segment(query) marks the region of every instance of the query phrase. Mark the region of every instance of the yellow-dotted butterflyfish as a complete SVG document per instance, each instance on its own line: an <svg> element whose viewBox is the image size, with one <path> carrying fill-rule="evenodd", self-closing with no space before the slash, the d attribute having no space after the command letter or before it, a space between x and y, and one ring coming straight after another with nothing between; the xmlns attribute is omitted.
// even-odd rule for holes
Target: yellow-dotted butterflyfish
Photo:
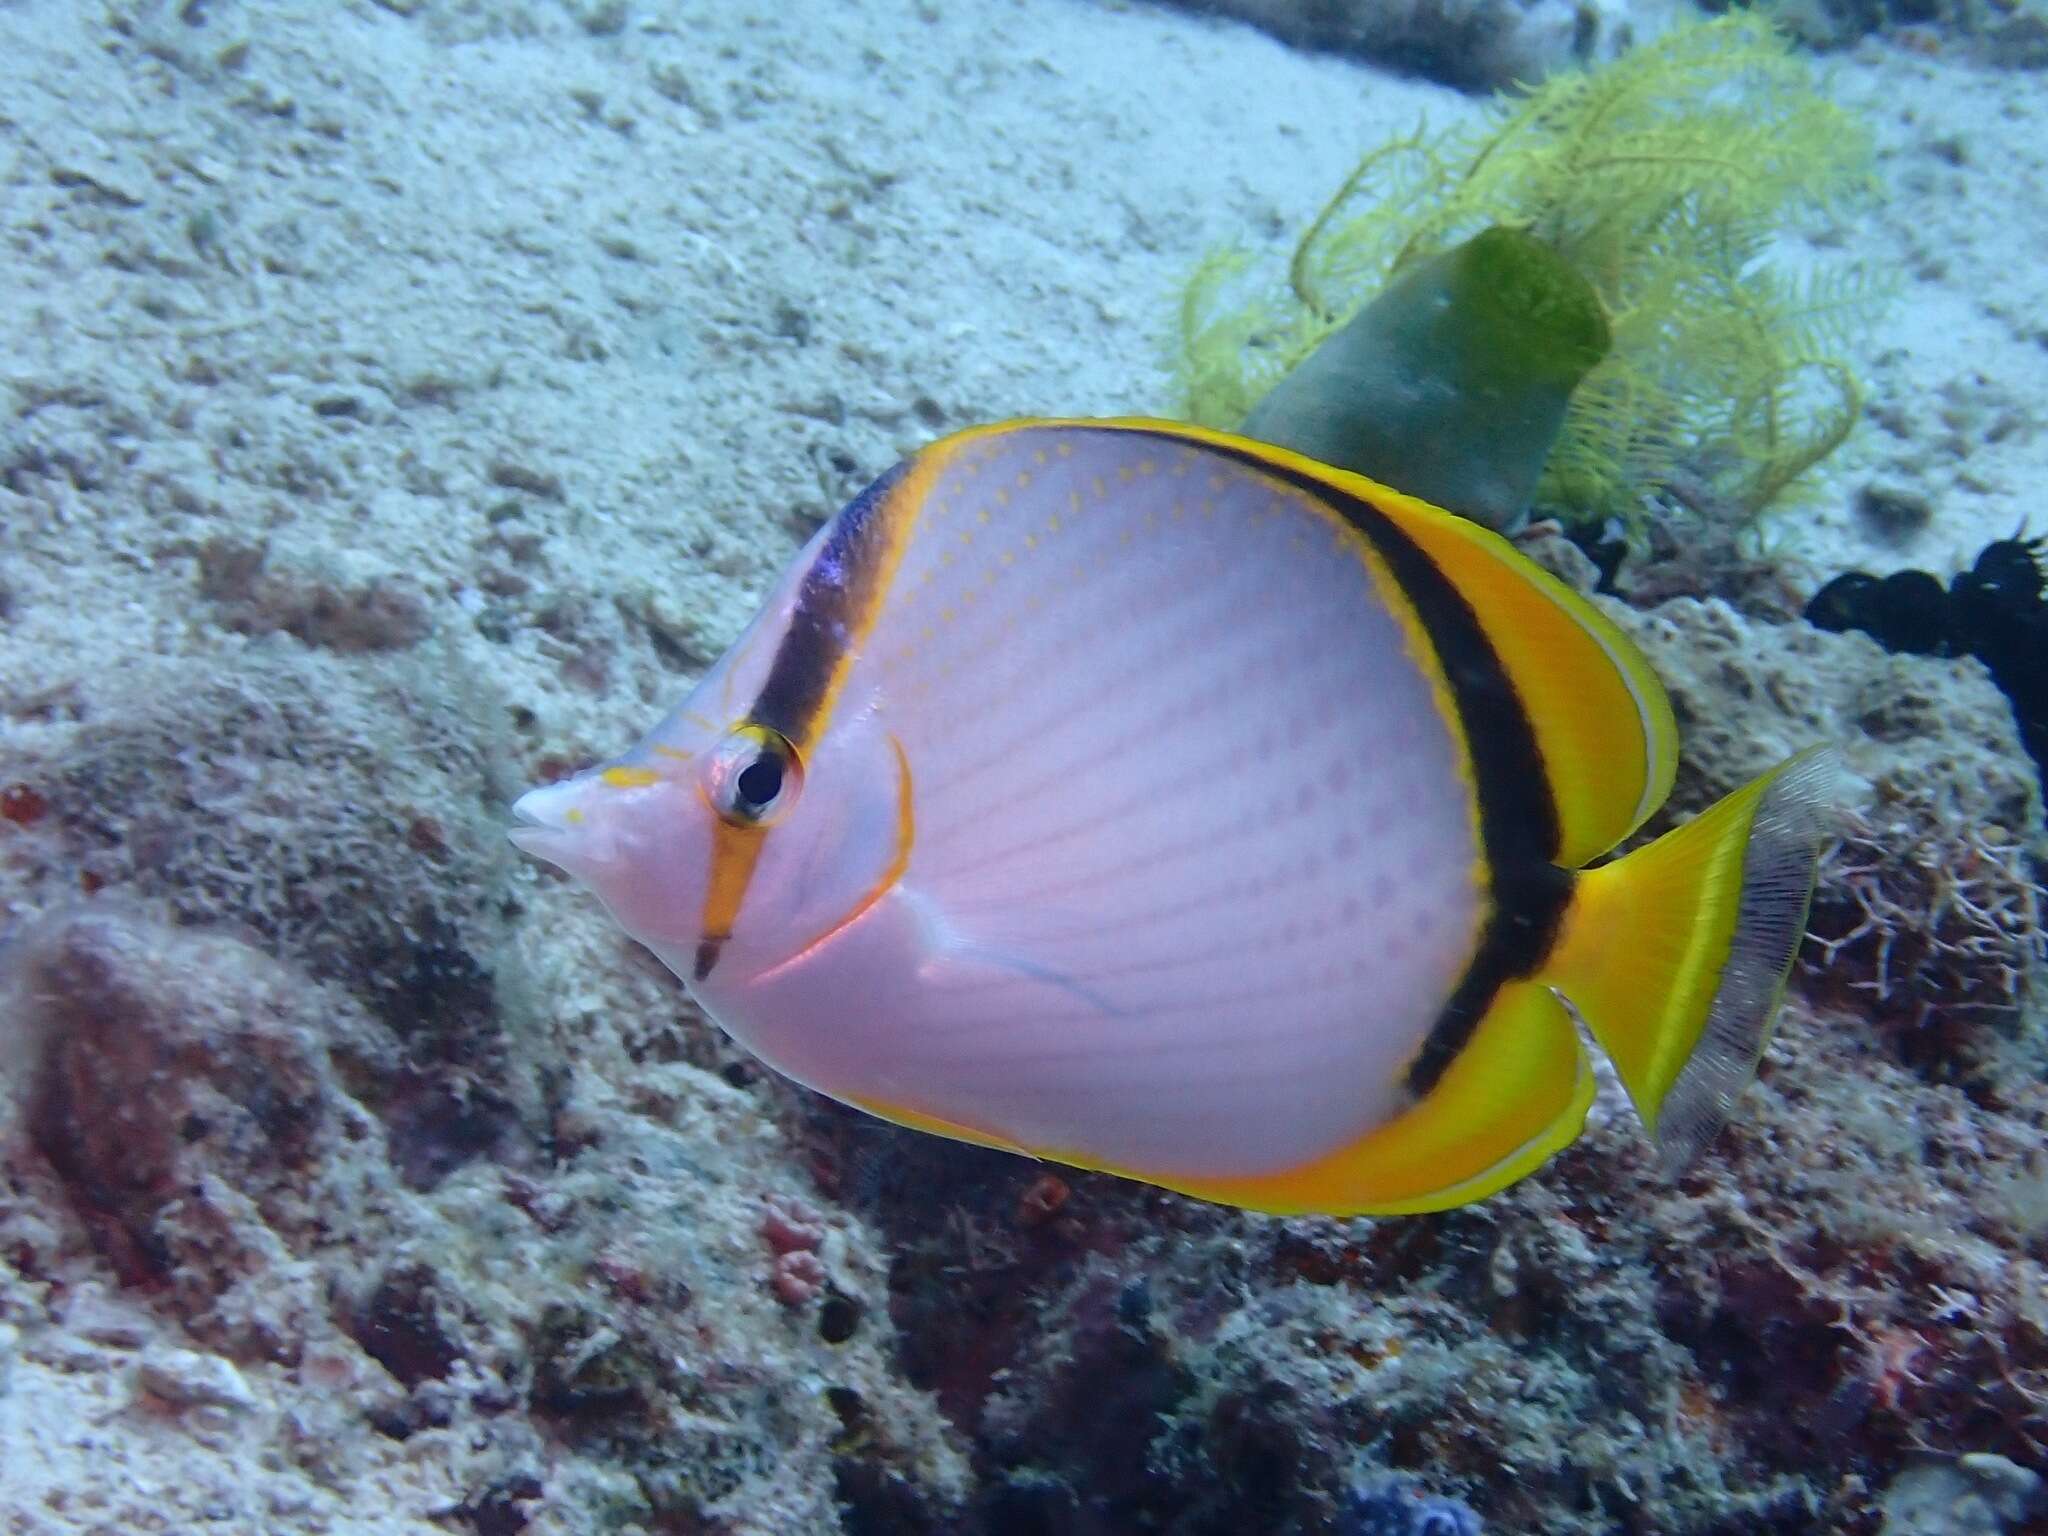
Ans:
<svg viewBox="0 0 2048 1536"><path fill-rule="evenodd" d="M520 798L514 841L585 882L733 1037L797 1082L900 1123L1271 1212L1410 1213L1477 1200L1528 1174L1579 1134L1596 1085L1578 1021L1607 1055L1671 1166L1706 1143L1755 1069L1805 919L1831 772L1824 754L1797 757L1652 843L1592 868L1657 810L1672 784L1677 734L1665 692L1635 647L1597 608L1479 526L1355 475L1249 440L1160 421L1044 421L970 429L926 448L884 474L811 539L745 632L676 711L622 758Z"/></svg>

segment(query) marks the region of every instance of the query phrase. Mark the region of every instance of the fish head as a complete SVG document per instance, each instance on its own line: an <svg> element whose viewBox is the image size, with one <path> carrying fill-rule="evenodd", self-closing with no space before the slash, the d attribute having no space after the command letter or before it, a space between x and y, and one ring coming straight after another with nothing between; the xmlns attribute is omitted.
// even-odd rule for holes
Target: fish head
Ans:
<svg viewBox="0 0 2048 1536"><path fill-rule="evenodd" d="M721 721L705 710L719 695L710 678L674 715L627 755L526 793L515 802L514 844L561 867L597 895L628 934L654 951L714 1013L731 1018L726 1002L753 979L824 944L866 912L900 877L908 852L908 765L875 710L842 710L832 730L801 746L770 722L745 717Z"/></svg>

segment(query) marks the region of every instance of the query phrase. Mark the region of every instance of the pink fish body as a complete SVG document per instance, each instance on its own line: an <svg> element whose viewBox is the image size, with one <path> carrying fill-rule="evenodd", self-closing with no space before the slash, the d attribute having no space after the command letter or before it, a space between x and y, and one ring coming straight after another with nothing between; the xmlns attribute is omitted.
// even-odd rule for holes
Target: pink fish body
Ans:
<svg viewBox="0 0 2048 1536"><path fill-rule="evenodd" d="M1256 444L1159 423L1043 423L980 429L935 445L888 473L809 541L743 635L675 712L619 760L521 798L514 841L586 882L732 1036L794 1080L901 1122L1270 1209L1414 1210L1476 1197L1528 1171L1578 1132L1593 1081L1556 973L1585 970L1586 1004L1627 982L1600 975L1586 934L1629 903L1573 869L1641 824L1668 789L1674 741L1661 689L1618 632L1487 534L1365 482ZM1800 771L1763 784L1713 843L1723 859L1780 847L1788 892L1812 835L1752 836L1814 798ZM1506 617L1474 608L1496 586L1575 646L1585 685L1517 673ZM1691 1045L1632 1088L1652 1120L1711 1028L1727 978L1689 975ZM1769 993L1732 1048L1747 1073L1788 954L1780 912L1762 937L1731 932L1719 961L1763 950ZM1614 760L1583 784L1551 759L1598 750ZM1715 1101L1690 1120L1725 1113L1727 1063L1701 1055ZM1628 1043L1600 1037L1630 1077Z"/></svg>

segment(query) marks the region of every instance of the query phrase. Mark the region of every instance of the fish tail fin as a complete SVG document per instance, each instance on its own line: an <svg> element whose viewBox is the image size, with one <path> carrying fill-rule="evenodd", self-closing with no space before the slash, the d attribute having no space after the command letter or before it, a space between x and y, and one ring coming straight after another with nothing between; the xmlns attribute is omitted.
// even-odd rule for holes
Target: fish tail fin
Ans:
<svg viewBox="0 0 2048 1536"><path fill-rule="evenodd" d="M1685 1166L1727 1119L1762 1055L1794 956L1803 937L1819 853L1828 834L1837 770L1833 753L1819 747L1800 754L1655 841L1613 862L1580 873L1562 935L1541 977L1566 999L1613 1062L1669 1173Z"/></svg>

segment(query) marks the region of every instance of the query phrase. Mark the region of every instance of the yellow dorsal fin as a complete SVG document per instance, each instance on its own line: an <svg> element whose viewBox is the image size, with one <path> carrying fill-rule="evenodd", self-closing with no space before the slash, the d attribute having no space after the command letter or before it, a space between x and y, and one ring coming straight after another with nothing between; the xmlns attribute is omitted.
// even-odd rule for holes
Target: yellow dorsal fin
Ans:
<svg viewBox="0 0 2048 1536"><path fill-rule="evenodd" d="M1170 422L1130 418L1085 424L1143 431L1206 443L1326 485L1377 510L1428 557L1472 611L1526 710L1557 813L1559 836L1554 862L1576 868L1612 848L1643 824L1670 791L1676 764L1677 732L1668 697L1648 663L1627 636L1591 602L1520 554L1506 539L1465 519L1365 478L1253 440Z"/></svg>

